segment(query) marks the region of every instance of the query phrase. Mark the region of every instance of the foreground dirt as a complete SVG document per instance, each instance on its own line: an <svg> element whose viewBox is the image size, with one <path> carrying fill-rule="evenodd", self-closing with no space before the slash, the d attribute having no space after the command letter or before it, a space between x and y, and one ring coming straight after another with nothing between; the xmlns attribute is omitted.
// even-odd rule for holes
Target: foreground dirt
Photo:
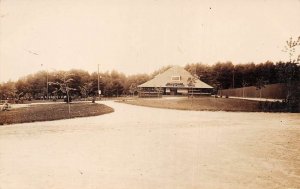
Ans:
<svg viewBox="0 0 300 189"><path fill-rule="evenodd" d="M164 98L160 99L159 97L158 99L152 98L153 99L139 98L134 100L122 101L119 102L135 105L152 107L172 109L185 110L208 111L218 111L251 112L261 112L261 109L259 109L259 102L241 99L221 98L206 97L188 98L180 97L182 98L174 98L168 99Z"/></svg>
<svg viewBox="0 0 300 189"><path fill-rule="evenodd" d="M21 123L40 121L48 121L55 120L72 118L79 117L93 116L100 115L113 112L113 109L109 107L102 104L89 103L85 102L80 103L70 103L70 115L69 112L69 104L63 103L40 104L28 105L24 105L19 108L14 108L9 111L0 111L0 125L8 124ZM17 104L12 106L18 106Z"/></svg>
<svg viewBox="0 0 300 189"><path fill-rule="evenodd" d="M26 189L46 189L53 188L92 189L96 188L117 189L161 188L166 189L245 189L280 189L285 188L296 189L300 187L300 114L272 113L251 113L188 111L173 110L143 107L111 102L104 103L115 109L114 113L93 117L5 126L0 127L0 188L9 189L19 188Z"/></svg>

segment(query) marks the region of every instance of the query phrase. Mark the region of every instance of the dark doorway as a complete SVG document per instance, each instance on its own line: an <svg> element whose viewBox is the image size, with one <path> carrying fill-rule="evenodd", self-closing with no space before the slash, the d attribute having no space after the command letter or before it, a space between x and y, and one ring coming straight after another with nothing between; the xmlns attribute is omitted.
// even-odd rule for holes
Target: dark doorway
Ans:
<svg viewBox="0 0 300 189"><path fill-rule="evenodd" d="M170 95L177 95L177 88L171 88L170 91Z"/></svg>

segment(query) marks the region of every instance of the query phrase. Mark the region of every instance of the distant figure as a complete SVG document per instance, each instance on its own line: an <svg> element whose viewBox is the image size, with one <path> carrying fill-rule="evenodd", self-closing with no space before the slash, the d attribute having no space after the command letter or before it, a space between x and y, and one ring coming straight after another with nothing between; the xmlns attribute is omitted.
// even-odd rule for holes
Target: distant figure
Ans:
<svg viewBox="0 0 300 189"><path fill-rule="evenodd" d="M97 97L93 96L92 101L92 103L95 103L96 98Z"/></svg>

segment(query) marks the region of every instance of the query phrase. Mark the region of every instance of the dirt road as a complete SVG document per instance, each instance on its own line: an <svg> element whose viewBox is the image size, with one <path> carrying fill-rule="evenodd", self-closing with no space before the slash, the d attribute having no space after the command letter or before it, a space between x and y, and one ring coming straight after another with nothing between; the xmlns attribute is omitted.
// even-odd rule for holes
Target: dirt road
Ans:
<svg viewBox="0 0 300 189"><path fill-rule="evenodd" d="M263 189L288 188L300 188L300 114L266 113L203 112L199 111L184 111L141 107L108 101L104 102L115 109L114 113L94 117L4 126L0 127L0 189L81 189L85 188L90 189L102 188L109 189L152 189L156 188L165 189L208 189L259 188Z"/></svg>

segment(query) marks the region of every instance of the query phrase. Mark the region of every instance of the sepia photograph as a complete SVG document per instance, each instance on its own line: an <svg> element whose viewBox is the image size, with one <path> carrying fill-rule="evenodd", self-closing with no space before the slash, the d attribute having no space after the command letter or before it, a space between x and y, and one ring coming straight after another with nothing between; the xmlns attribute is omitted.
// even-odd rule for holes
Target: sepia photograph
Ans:
<svg viewBox="0 0 300 189"><path fill-rule="evenodd" d="M0 189L300 189L300 0L139 0L0 0Z"/></svg>

